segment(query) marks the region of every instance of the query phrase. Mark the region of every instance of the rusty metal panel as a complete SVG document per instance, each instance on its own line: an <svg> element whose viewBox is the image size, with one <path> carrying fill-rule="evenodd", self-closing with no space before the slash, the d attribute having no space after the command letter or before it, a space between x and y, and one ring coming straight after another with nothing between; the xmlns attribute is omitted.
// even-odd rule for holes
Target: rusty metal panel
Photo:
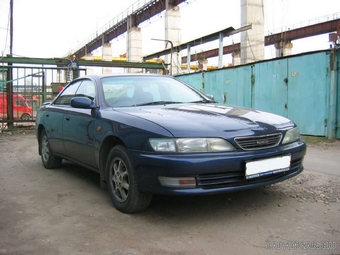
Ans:
<svg viewBox="0 0 340 255"><path fill-rule="evenodd" d="M336 52L335 53L335 58L336 64L334 81L335 85L334 87L335 91L331 91L331 93L335 93L336 94L335 101L336 99L335 105L336 103L335 114L336 117L335 122L335 138L340 139L340 70L339 66L340 56L340 52L338 51Z"/></svg>
<svg viewBox="0 0 340 255"><path fill-rule="evenodd" d="M254 108L267 111L287 117L288 114L287 109L287 97L288 89L286 80L287 78L287 59L280 59L260 63L253 65L252 78L252 99L251 106Z"/></svg>
<svg viewBox="0 0 340 255"><path fill-rule="evenodd" d="M290 30L279 33L266 36L265 37L265 46L266 46L277 43L277 42L294 40L313 36L332 32L337 31L337 27L340 21L340 19L337 19L333 20L308 26Z"/></svg>
<svg viewBox="0 0 340 255"><path fill-rule="evenodd" d="M245 66L243 67L239 67L223 70L218 70L211 72L205 73L205 92L208 94L212 94L217 102L226 104L231 105L235 105L247 107L251 107L251 79L250 81L251 73L251 66Z"/></svg>
<svg viewBox="0 0 340 255"><path fill-rule="evenodd" d="M239 67L220 70L216 70L211 72L203 72L178 76L177 77L178 79L191 85L205 94L209 94L214 96L215 101L223 104L236 105L248 107L251 107L251 66L246 66L244 67Z"/></svg>
<svg viewBox="0 0 340 255"><path fill-rule="evenodd" d="M329 52L321 52L311 55L304 55L297 57L288 58L288 96L287 100L288 106L288 117L298 124L300 129L303 134L311 135L326 136L326 126L330 125L329 120L329 102L330 74L329 63L330 59Z"/></svg>

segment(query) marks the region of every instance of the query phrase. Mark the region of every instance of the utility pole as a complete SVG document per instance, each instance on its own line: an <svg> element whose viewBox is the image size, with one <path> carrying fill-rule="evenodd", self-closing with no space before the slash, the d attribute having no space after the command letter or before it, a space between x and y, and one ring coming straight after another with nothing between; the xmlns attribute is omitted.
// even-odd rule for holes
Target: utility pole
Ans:
<svg viewBox="0 0 340 255"><path fill-rule="evenodd" d="M10 0L10 54L12 58L13 40L13 0Z"/></svg>
<svg viewBox="0 0 340 255"><path fill-rule="evenodd" d="M8 121L7 125L9 129L13 128L13 76L12 63L8 63L7 78L7 90L6 88L7 94L7 119ZM13 0L10 0L10 48L9 57L12 57L13 53L12 51L13 47Z"/></svg>

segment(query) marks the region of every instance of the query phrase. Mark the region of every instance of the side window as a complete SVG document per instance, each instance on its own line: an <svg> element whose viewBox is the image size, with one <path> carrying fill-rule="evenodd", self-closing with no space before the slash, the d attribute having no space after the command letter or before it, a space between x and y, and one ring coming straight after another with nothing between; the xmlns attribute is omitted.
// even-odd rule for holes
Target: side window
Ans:
<svg viewBox="0 0 340 255"><path fill-rule="evenodd" d="M20 106L24 106L25 107L26 106L25 101L24 101L21 99L17 99L16 102L17 105Z"/></svg>
<svg viewBox="0 0 340 255"><path fill-rule="evenodd" d="M77 81L71 84L63 90L61 94L55 100L53 103L53 104L58 105L70 105L71 99L74 97L77 90L82 81Z"/></svg>
<svg viewBox="0 0 340 255"><path fill-rule="evenodd" d="M94 83L90 80L84 80L80 85L75 94L75 96L83 97L87 97L91 99L92 100L94 100L95 96L95 87Z"/></svg>

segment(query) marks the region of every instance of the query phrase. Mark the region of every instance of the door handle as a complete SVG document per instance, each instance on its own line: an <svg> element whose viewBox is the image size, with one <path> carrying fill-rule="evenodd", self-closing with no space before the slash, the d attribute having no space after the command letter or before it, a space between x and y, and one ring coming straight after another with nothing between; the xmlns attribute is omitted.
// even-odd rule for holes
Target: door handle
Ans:
<svg viewBox="0 0 340 255"><path fill-rule="evenodd" d="M65 120L68 121L70 120L70 117L65 117Z"/></svg>

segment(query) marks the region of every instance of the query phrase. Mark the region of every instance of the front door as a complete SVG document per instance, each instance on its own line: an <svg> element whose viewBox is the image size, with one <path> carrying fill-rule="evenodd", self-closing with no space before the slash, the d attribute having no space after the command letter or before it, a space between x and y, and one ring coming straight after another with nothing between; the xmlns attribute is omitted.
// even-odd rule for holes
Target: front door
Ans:
<svg viewBox="0 0 340 255"><path fill-rule="evenodd" d="M92 167L96 167L94 153L94 121L95 119L92 115L90 109L78 109L70 107L68 111L65 112L63 122L63 130L64 144L67 155L73 159L80 162L84 163ZM95 85L92 81L88 79L84 79L76 91L74 97L87 97L95 101Z"/></svg>
<svg viewBox="0 0 340 255"><path fill-rule="evenodd" d="M95 167L94 146L94 139L93 135L94 129L94 118L91 113L91 109L80 109L71 107L71 99L74 97L87 97L95 101L95 85L90 79L82 79L74 82L64 89L55 102L55 104L60 106L63 110L63 116L61 122L62 128L63 142L65 151L64 155L68 158L90 166Z"/></svg>

